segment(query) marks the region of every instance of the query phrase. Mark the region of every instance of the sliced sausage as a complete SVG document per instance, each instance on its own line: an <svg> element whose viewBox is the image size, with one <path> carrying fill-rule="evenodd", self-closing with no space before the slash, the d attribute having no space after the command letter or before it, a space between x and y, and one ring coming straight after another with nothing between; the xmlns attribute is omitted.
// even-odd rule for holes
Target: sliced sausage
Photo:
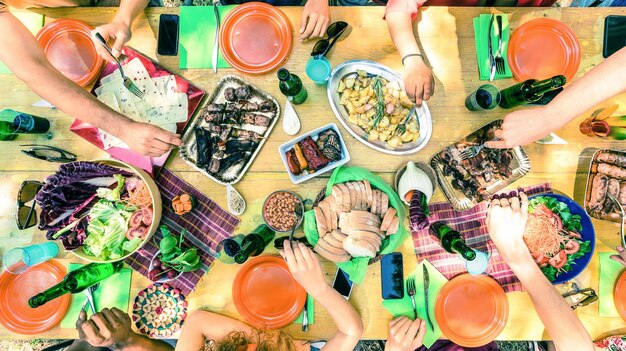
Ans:
<svg viewBox="0 0 626 351"><path fill-rule="evenodd" d="M605 163L599 163L597 168L598 172L599 173L604 174L611 178L614 178L620 180L626 180L626 169L616 166Z"/></svg>

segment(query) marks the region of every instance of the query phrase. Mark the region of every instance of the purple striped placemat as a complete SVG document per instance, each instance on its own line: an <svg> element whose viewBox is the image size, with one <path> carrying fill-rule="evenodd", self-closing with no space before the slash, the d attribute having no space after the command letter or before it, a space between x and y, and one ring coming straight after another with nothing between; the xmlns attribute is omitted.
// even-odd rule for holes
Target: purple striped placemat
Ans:
<svg viewBox="0 0 626 351"><path fill-rule="evenodd" d="M169 227L173 233L177 235L185 228L188 233L184 238L183 246L185 244L196 247L203 263L202 268L194 272L187 272L167 284L179 289L185 296L193 291L203 275L207 273L214 258L209 252L213 252L220 241L231 236L241 221L219 206L208 197L178 177L167 168L163 168L155 180L161 194L163 206L161 224ZM159 229L150 241L138 252L125 260L134 270L147 277L151 259L158 250L158 244L163 236ZM196 205L191 212L182 216L176 215L171 207L171 202L174 197L183 193L188 193L196 199Z"/></svg>
<svg viewBox="0 0 626 351"><path fill-rule="evenodd" d="M467 244L474 249L487 252L490 256L487 274L496 280L506 292L523 291L523 286L501 257L497 249L488 234L485 222L488 202L484 201L471 209L461 212L455 211L448 202L429 204L430 215L429 219L431 223L438 221L444 221L463 235ZM467 273L464 262L459 256L446 252L435 239L428 234L428 228L420 231L412 231L415 252L418 260L426 259L434 266L448 279L452 278L460 274ZM545 193L552 193L549 182L524 188L525 193L530 196Z"/></svg>

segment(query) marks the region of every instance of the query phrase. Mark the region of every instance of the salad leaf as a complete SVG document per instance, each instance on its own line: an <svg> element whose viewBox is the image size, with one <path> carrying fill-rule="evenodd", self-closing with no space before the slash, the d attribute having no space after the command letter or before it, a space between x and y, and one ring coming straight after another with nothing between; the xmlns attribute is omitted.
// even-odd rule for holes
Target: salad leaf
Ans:
<svg viewBox="0 0 626 351"><path fill-rule="evenodd" d="M112 189L106 187L98 188L96 192L98 197L103 198L110 201L119 201L121 198L121 192L124 187L125 179L121 174L115 174L113 176L117 182L116 188Z"/></svg>
<svg viewBox="0 0 626 351"><path fill-rule="evenodd" d="M115 203L105 200L101 200L93 206L89 214L89 223L87 227L87 237L84 242L83 249L89 254L103 259L118 258L123 256L125 251L124 244L127 240L126 235L128 228L128 221L133 212L118 209ZM126 247L132 247L132 244L127 244Z"/></svg>
<svg viewBox="0 0 626 351"><path fill-rule="evenodd" d="M160 244L160 250L163 255L167 255L173 253L177 247L177 239L172 235L170 230L165 225L161 225L160 229L163 235Z"/></svg>

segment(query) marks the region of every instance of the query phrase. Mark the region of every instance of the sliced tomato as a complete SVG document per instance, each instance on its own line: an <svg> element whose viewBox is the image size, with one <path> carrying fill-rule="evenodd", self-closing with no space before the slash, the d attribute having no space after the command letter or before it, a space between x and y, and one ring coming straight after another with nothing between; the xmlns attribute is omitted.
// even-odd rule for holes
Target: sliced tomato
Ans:
<svg viewBox="0 0 626 351"><path fill-rule="evenodd" d="M132 228L136 228L142 225L142 221L144 220L144 213L142 210L138 210L132 214L129 220L129 227Z"/></svg>
<svg viewBox="0 0 626 351"><path fill-rule="evenodd" d="M539 252L536 252L531 254L533 258L539 267L544 267L548 265L549 261L549 260L543 253Z"/></svg>
<svg viewBox="0 0 626 351"><path fill-rule="evenodd" d="M133 240L131 239L138 238L145 239L146 235L147 235L148 229L145 227L139 226L141 227L134 228L130 228L126 233L126 238L129 240Z"/></svg>
<svg viewBox="0 0 626 351"><path fill-rule="evenodd" d="M568 254L572 254L577 253L580 249L580 244L575 240L571 240L567 242L566 242L564 246L565 249L563 250Z"/></svg>
<svg viewBox="0 0 626 351"><path fill-rule="evenodd" d="M148 226L149 226L152 224L153 216L153 211L151 207L145 207L143 208L142 209L143 216L142 221L143 225Z"/></svg>
<svg viewBox="0 0 626 351"><path fill-rule="evenodd" d="M560 252L549 260L549 264L555 268L558 269L562 268L566 263L567 261L567 254L564 249L560 251Z"/></svg>

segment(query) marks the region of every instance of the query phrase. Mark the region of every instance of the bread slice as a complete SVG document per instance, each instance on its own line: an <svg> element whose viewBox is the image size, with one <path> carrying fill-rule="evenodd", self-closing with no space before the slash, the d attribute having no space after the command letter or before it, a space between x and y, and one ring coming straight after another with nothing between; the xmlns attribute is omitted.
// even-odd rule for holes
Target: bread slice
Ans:
<svg viewBox="0 0 626 351"><path fill-rule="evenodd" d="M313 208L314 212L316 221L317 230L319 234L320 239L321 238L327 234L328 230L326 224L326 222L322 211L319 207L315 207Z"/></svg>
<svg viewBox="0 0 626 351"><path fill-rule="evenodd" d="M357 240L365 240L371 243L374 247L379 248L382 244L382 240L381 236L376 233L368 231L356 230L352 230L354 231L351 231L349 236Z"/></svg>
<svg viewBox="0 0 626 351"><path fill-rule="evenodd" d="M345 230L349 229L349 212L343 212L339 214L339 221L338 225L339 229L340 229L345 232Z"/></svg>
<svg viewBox="0 0 626 351"><path fill-rule="evenodd" d="M320 202L319 202L318 206L322 211L325 222L325 225L328 231L330 231L332 227L331 225L331 221L330 206L328 202L322 201Z"/></svg>
<svg viewBox="0 0 626 351"><path fill-rule="evenodd" d="M355 185L354 186L353 182L347 182L346 185L349 191L350 197L350 204L351 204L350 208L351 210L356 208L358 205L357 193Z"/></svg>
<svg viewBox="0 0 626 351"><path fill-rule="evenodd" d="M370 182L368 180L364 180L363 183L366 191L367 207L366 209L370 209L372 205L373 200L373 196L372 189Z"/></svg>
<svg viewBox="0 0 626 351"><path fill-rule="evenodd" d="M343 202L341 208L341 212L349 212L351 209L351 199L349 189L346 184L343 183L335 185L341 190L342 194L342 196Z"/></svg>
<svg viewBox="0 0 626 351"><path fill-rule="evenodd" d="M352 225L353 228L356 227L368 226L376 228L377 230L379 229L381 224L380 220L355 216L348 216L348 223Z"/></svg>
<svg viewBox="0 0 626 351"><path fill-rule="evenodd" d="M350 219L355 218L353 219L360 218L369 219L378 223L382 223L381 222L380 216L379 216L367 211L354 210L350 212Z"/></svg>
<svg viewBox="0 0 626 351"><path fill-rule="evenodd" d="M396 216L396 210L393 208L389 208L385 214L383 218L382 222L380 226L380 230L383 232L387 232L389 228L392 223L394 216Z"/></svg>
<svg viewBox="0 0 626 351"><path fill-rule="evenodd" d="M386 232L387 235L391 235L396 234L399 230L399 217L397 216L395 216L392 221L391 224Z"/></svg>
<svg viewBox="0 0 626 351"><path fill-rule="evenodd" d="M380 207L379 203L379 199L378 190L373 190L372 195L373 195L371 209L370 207L370 212L374 214L378 215L378 208Z"/></svg>
<svg viewBox="0 0 626 351"><path fill-rule="evenodd" d="M341 212L343 204L343 192L338 185L334 185L332 188L331 193L334 199L338 209L338 212Z"/></svg>
<svg viewBox="0 0 626 351"><path fill-rule="evenodd" d="M357 181L356 184L357 184L357 188L359 192L360 198L360 205L359 210L366 210L367 208L367 197L364 185L363 184L361 181Z"/></svg>
<svg viewBox="0 0 626 351"><path fill-rule="evenodd" d="M320 241L324 240L325 241L330 245L337 248L343 248L343 241L338 239L332 234L335 231L331 231L330 233L323 238L320 239Z"/></svg>
<svg viewBox="0 0 626 351"><path fill-rule="evenodd" d="M350 187L351 185L353 192L354 190L355 197L355 201L352 205L352 209L359 209L361 208L362 198L360 188L357 182L350 182Z"/></svg>
<svg viewBox="0 0 626 351"><path fill-rule="evenodd" d="M376 249L373 245L366 241L362 240L357 240L350 236L344 241L344 248L351 256L356 257L376 257Z"/></svg>
<svg viewBox="0 0 626 351"><path fill-rule="evenodd" d="M381 217L386 213L389 207L389 200L388 195L383 192L381 192L381 209L380 213L379 213Z"/></svg>
<svg viewBox="0 0 626 351"><path fill-rule="evenodd" d="M332 230L330 234L336 239L342 242L342 248L343 246L343 242L348 236L348 235L339 230Z"/></svg>
<svg viewBox="0 0 626 351"><path fill-rule="evenodd" d="M314 247L314 251L318 253L319 255L332 262L338 263L347 262L351 259L351 256L344 250L343 249L344 254L334 254L318 244Z"/></svg>
<svg viewBox="0 0 626 351"><path fill-rule="evenodd" d="M327 229L333 230L338 228L338 217L337 204L335 199L332 195L323 200L325 202L329 205L330 225Z"/></svg>

